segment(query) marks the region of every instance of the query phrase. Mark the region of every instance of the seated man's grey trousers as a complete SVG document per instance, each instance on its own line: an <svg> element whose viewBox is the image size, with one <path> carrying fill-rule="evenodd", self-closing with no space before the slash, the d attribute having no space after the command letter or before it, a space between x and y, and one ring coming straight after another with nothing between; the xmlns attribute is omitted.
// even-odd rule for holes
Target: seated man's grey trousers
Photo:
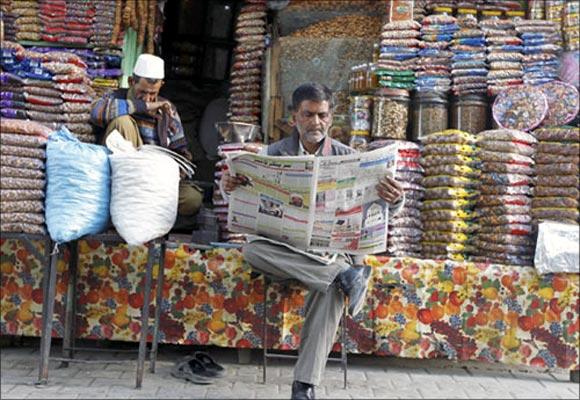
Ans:
<svg viewBox="0 0 580 400"><path fill-rule="evenodd" d="M309 288L305 304L305 319L301 334L299 357L294 370L294 380L315 385L319 385L330 352L334 343L344 304L343 294L335 285L331 285L338 274L348 269L350 265L345 257L339 256L335 262L326 264L294 251L282 245L278 245L264 240L256 240L246 244L243 248L244 259L256 270L267 275L274 281L280 281L294 279L299 281Z"/></svg>

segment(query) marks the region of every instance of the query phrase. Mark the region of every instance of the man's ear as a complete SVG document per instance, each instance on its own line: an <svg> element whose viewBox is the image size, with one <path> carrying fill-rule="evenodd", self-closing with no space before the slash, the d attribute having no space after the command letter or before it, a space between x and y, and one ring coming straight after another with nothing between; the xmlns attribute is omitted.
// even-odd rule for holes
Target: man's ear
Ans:
<svg viewBox="0 0 580 400"><path fill-rule="evenodd" d="M291 127L295 127L296 125L296 111L293 111L290 116L288 123Z"/></svg>
<svg viewBox="0 0 580 400"><path fill-rule="evenodd" d="M128 78L128 82L130 86L133 86L135 83L135 81L132 76L129 76Z"/></svg>

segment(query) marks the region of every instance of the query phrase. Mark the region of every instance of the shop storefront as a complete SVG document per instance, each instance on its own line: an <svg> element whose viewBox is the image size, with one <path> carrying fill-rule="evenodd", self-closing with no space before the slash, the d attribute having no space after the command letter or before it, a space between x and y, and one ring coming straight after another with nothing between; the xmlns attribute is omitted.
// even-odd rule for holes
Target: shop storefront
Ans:
<svg viewBox="0 0 580 400"><path fill-rule="evenodd" d="M578 227L580 132L578 125L578 7L574 2L552 1L509 2L367 1L214 2L197 11L214 22L200 32L190 32L182 20L193 5L184 0L170 6L163 1L29 2L14 0L2 3L2 108L1 151L2 233L45 234L46 137L63 124L83 143L98 142L89 123L91 104L104 90L124 85L141 51L164 55L169 71L166 98L176 97L179 112L189 116L183 123L207 189L221 177L223 164L219 157L241 146L229 137L231 127L201 133L201 113L211 98L228 98L224 122L258 125L245 138L270 143L291 132L290 93L301 83L315 80L330 87L337 96L332 136L360 151L371 151L396 141L400 145L396 176L405 189L406 207L391 222L386 253L365 258L374 271L364 312L348 320L348 352L383 356L469 360L551 369L579 370L579 272L559 265L538 264L538 235L542 222L556 222L573 231ZM202 240L202 246L176 239L165 250L162 287L158 293L159 264L154 266L151 299L161 292L159 331L160 343L208 345L237 348L262 348L264 279L253 277L237 246L245 236L227 229L227 201L216 186L203 214L219 239ZM57 267L54 337L63 336L69 285L76 282L75 337L100 340L138 341L147 257L146 247L113 246L81 238L78 242L78 272L76 280L69 277L70 247L62 244ZM1 238L1 335L40 336L42 321L42 243ZM270 347L287 350L298 349L305 288L271 286L269 293L272 330ZM18 122L26 119L42 124L33 132L25 132ZM199 92L179 90L197 81Z"/></svg>

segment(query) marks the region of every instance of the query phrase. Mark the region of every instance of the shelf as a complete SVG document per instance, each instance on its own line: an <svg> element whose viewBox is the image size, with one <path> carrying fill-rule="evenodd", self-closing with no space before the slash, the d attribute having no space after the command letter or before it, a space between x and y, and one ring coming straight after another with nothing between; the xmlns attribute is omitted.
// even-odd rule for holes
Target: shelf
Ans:
<svg viewBox="0 0 580 400"><path fill-rule="evenodd" d="M104 48L90 44L84 45L73 43L68 44L66 43L62 43L43 41L35 41L23 40L21 41L17 41L17 43L25 47L29 46L42 47L65 48L84 49L92 50L96 48L100 49L104 49ZM110 50L113 51L118 51L123 49L116 47L111 47Z"/></svg>

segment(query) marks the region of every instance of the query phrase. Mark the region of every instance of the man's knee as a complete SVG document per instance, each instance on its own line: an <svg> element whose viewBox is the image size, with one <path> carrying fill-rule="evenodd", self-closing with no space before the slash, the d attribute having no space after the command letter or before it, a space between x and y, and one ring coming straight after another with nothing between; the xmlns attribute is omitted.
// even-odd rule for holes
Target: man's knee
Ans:
<svg viewBox="0 0 580 400"><path fill-rule="evenodd" d="M106 128L106 129L101 141L104 145L108 136L112 131L117 130L121 135L124 139L132 143L135 148L139 148L143 143L140 134L139 128L135 120L129 115L124 115L114 119L110 121Z"/></svg>
<svg viewBox="0 0 580 400"><path fill-rule="evenodd" d="M244 244L242 248L242 253L245 261L252 265L255 263L260 252L256 243L257 242L251 242Z"/></svg>
<svg viewBox="0 0 580 400"><path fill-rule="evenodd" d="M109 123L106 128L106 132L110 132L114 129L118 130L122 134L127 131L133 131L137 128L136 121L129 115L124 115L113 119Z"/></svg>
<svg viewBox="0 0 580 400"><path fill-rule="evenodd" d="M199 190L192 186L185 184L181 184L179 190L179 195L178 214L186 216L191 216L196 215L199 211L203 202L203 193Z"/></svg>

